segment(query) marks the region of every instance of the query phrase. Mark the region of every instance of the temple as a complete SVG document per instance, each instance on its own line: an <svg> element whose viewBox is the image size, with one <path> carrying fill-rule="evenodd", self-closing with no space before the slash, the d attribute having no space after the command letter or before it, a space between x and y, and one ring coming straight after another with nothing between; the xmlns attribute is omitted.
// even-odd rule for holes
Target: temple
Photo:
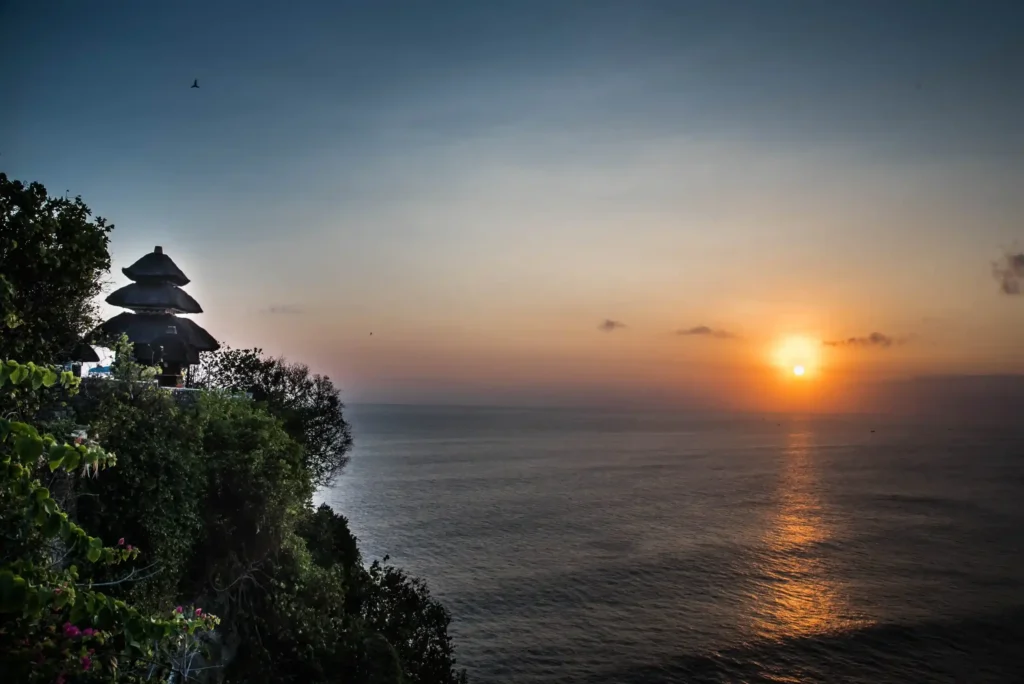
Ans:
<svg viewBox="0 0 1024 684"><path fill-rule="evenodd" d="M216 350L220 346L207 331L190 319L177 315L202 313L202 309L196 300L181 289L189 280L171 259L159 245L151 252L121 271L133 282L111 293L106 300L108 304L132 310L108 319L99 329L102 333L118 336L124 333L134 345L134 356L139 362L161 367L159 379L160 386L180 387L183 370L188 366L199 362L199 352Z"/></svg>

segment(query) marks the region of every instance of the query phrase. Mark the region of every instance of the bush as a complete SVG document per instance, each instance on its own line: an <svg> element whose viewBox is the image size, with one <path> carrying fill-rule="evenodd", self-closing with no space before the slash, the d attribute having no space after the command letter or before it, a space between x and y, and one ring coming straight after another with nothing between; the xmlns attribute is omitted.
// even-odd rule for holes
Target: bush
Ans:
<svg viewBox="0 0 1024 684"><path fill-rule="evenodd" d="M137 557L140 552L122 541L109 548L70 519L35 476L38 471L93 476L116 463L113 455L94 445L64 443L26 423L0 418L0 532L4 553L0 563L0 665L4 674L20 682L65 682L69 676L78 680L135 682L151 676L187 675L203 634L216 625L217 619L197 609L168 610L165 617L152 617L121 601L94 590L94 584L81 578L76 564L114 566ZM0 387L7 385L35 387L59 385L73 393L78 379L47 368L8 361L0 364Z"/></svg>
<svg viewBox="0 0 1024 684"><path fill-rule="evenodd" d="M83 383L83 390L74 403L79 423L88 424L91 434L119 455L119 467L106 478L80 482L75 495L74 510L78 520L107 539L130 538L149 551L146 560L136 567L144 579L118 590L122 595L150 607L179 601L179 587L189 571L190 562L204 529L203 510L206 482L201 425L195 414L179 407L168 393L153 386L94 379ZM108 576L100 575L96 579L107 580Z"/></svg>

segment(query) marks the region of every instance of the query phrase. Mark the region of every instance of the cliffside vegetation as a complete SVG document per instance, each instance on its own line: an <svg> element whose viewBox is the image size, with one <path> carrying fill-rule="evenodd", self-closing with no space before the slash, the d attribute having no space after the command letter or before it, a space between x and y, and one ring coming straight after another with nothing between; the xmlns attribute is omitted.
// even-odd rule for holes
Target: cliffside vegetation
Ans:
<svg viewBox="0 0 1024 684"><path fill-rule="evenodd" d="M228 350L212 354L189 380L199 390L184 401L146 381L153 372L131 361L128 340L120 340L113 380L79 381L53 367L28 365L28 359L55 364L92 323L93 299L109 266L105 222L91 220L83 203L49 198L40 184L24 185L0 176L0 417L0 671L26 682L131 681L445 683L466 681L456 668L446 612L422 583L387 563L365 564L345 518L326 506L312 507L313 491L329 484L345 465L353 439L337 391L328 378L255 350ZM62 298L50 310L35 281L63 283ZM85 232L95 237L87 242L70 236Z"/></svg>

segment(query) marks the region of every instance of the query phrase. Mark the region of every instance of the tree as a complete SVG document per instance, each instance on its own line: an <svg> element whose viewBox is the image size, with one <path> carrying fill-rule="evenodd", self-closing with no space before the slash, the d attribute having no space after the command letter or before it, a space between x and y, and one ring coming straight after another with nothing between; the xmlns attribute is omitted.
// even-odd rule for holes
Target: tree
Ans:
<svg viewBox="0 0 1024 684"><path fill-rule="evenodd" d="M9 326L0 333L0 358L32 358L38 363L62 363L84 336L95 328L98 322L95 299L102 289L101 277L110 270L109 235L114 226L101 217L92 218L90 209L79 198L50 197L42 184L34 182L28 185L0 173L0 303L3 308L0 316Z"/></svg>
<svg viewBox="0 0 1024 684"><path fill-rule="evenodd" d="M304 449L306 466L316 487L327 487L347 462L352 443L351 427L343 417L344 406L338 391L327 376L312 373L304 364L289 364L284 359L266 357L260 349L225 349L204 354L202 364L189 379L190 385L197 388L216 389L248 393L270 413L281 420L285 429Z"/></svg>

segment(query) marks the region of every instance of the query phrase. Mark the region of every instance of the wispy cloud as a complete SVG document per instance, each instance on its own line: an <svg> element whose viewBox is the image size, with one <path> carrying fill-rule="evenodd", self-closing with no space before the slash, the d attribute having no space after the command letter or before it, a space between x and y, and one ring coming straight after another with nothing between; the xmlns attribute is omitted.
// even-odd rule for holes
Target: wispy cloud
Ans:
<svg viewBox="0 0 1024 684"><path fill-rule="evenodd" d="M1015 253L1007 252L1002 259L992 264L992 274L999 283L1001 292L1008 295L1020 295L1022 291L1022 280L1024 280L1024 253Z"/></svg>
<svg viewBox="0 0 1024 684"><path fill-rule="evenodd" d="M887 348L897 344L901 344L902 341L878 332L873 332L865 337L852 337L842 340L825 341L823 344L836 347L863 347L861 348L874 347Z"/></svg>
<svg viewBox="0 0 1024 684"><path fill-rule="evenodd" d="M718 329L714 329L704 325L700 325L687 329L682 329L677 331L677 335L688 336L702 336L711 337L719 339L737 339L738 335L728 331Z"/></svg>
<svg viewBox="0 0 1024 684"><path fill-rule="evenodd" d="M281 305L273 305L261 310L261 313L272 315L295 315L303 313L302 307L292 304L283 304Z"/></svg>
<svg viewBox="0 0 1024 684"><path fill-rule="evenodd" d="M624 323L615 320L609 319L605 319L598 327L598 329L604 332L612 332L618 329L624 328L628 327Z"/></svg>

